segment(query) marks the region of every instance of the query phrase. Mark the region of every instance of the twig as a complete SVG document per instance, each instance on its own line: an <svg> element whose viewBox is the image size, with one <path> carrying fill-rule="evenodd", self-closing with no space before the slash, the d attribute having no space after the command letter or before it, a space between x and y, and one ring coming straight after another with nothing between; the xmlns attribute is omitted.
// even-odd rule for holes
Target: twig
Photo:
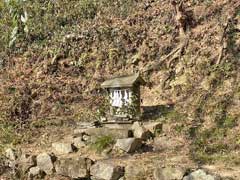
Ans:
<svg viewBox="0 0 240 180"><path fill-rule="evenodd" d="M221 46L219 50L219 54L218 59L216 64L220 64L223 56L224 51L227 47L227 42L226 38L227 34L227 29L229 25L230 19L231 19L230 16L227 20L227 21L223 26L223 30L222 35L220 40Z"/></svg>

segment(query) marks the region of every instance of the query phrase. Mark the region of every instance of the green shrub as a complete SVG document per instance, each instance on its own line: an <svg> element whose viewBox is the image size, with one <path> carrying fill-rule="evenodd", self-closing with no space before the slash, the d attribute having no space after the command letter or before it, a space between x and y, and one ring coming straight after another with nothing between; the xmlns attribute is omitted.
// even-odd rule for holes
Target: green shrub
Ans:
<svg viewBox="0 0 240 180"><path fill-rule="evenodd" d="M103 136L98 138L97 138L95 142L91 144L91 148L97 151L97 152L101 152L108 147L112 146L114 143L115 142L111 136Z"/></svg>
<svg viewBox="0 0 240 180"><path fill-rule="evenodd" d="M186 119L186 114L179 112L173 109L173 110L168 111L164 113L163 114L163 115L166 119L174 122L178 122L185 121Z"/></svg>
<svg viewBox="0 0 240 180"><path fill-rule="evenodd" d="M184 129L184 125L182 124L177 124L174 128L176 132L180 134Z"/></svg>
<svg viewBox="0 0 240 180"><path fill-rule="evenodd" d="M227 128L231 128L237 125L237 119L234 117L230 116L226 116L223 121L224 121L223 126Z"/></svg>
<svg viewBox="0 0 240 180"><path fill-rule="evenodd" d="M203 163L211 162L214 161L213 157L219 154L227 153L229 151L229 147L228 144L224 143L223 140L226 134L227 130L223 128L211 128L211 129L200 131L202 132L197 132L196 135L195 139L193 141L191 148L191 157L196 161Z"/></svg>
<svg viewBox="0 0 240 180"><path fill-rule="evenodd" d="M20 141L20 137L16 134L15 130L12 125L5 123L0 121L0 133L1 131L0 136L0 155L3 151L5 147L6 149L6 146L10 146L18 144Z"/></svg>

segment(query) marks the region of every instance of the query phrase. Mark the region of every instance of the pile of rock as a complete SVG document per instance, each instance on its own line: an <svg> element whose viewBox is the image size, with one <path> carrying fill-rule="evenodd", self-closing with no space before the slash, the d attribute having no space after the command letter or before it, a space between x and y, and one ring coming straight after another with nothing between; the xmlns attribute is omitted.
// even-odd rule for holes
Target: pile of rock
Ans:
<svg viewBox="0 0 240 180"><path fill-rule="evenodd" d="M28 173L28 177L31 179L41 178L46 175L59 174L57 175L67 176L71 178L89 178L90 176L94 179L118 179L124 175L124 168L119 166L114 165L113 163L99 162L94 163L91 159L80 157L76 158L72 158L65 156L68 154L73 153L90 144L94 142L98 138L102 136L109 136L113 138L116 142L113 148L118 151L126 153L133 153L141 149L143 143L154 136L155 131L157 127L160 127L158 123L151 126L144 127L141 123L135 122L130 129L113 129L104 127L100 128L96 128L92 127L84 129L83 128L75 130L73 137L71 142L56 142L52 144L52 153L41 153L36 156L25 154L18 155L13 149L6 149L6 156L8 159L8 163L9 167L13 168L17 167L24 171L24 173ZM65 155L64 158L60 155Z"/></svg>
<svg viewBox="0 0 240 180"><path fill-rule="evenodd" d="M83 179L92 177L92 179L101 179L116 180L124 175L124 168L113 164L114 163L102 162L101 161L94 163L90 158L81 158L83 157L73 158L66 157L62 158L58 158L52 153L50 154L46 153L42 153L36 156L32 156L24 154L18 156L14 149L6 149L6 156L8 160L8 164L11 168L21 168L25 174L28 174L28 179L43 179L45 175L52 175L54 174L72 178L73 179ZM56 146L57 148L60 147L62 148L62 146ZM13 166L14 163L14 167Z"/></svg>
<svg viewBox="0 0 240 180"><path fill-rule="evenodd" d="M173 167L165 167L163 168L156 168L154 172L154 179L157 180L218 180L222 179L218 176L210 174L204 170L202 169L195 170L188 172L185 168Z"/></svg>
<svg viewBox="0 0 240 180"><path fill-rule="evenodd" d="M158 123L151 123L144 125L138 122L135 122L130 129L112 129L104 127L102 128L92 128L77 130L75 131L71 141L65 142L56 142L52 144L52 153L43 153L36 155L31 155L22 153L18 153L13 149L6 149L7 166L14 170L19 169L27 175L29 179L43 179L45 175L50 176L57 175L67 177L74 179L111 180L125 180L138 178L144 170L140 165L136 164L132 165L120 166L112 160L104 160L94 161L85 157L80 157L74 153L94 142L98 138L104 136L111 136L115 141L114 147L112 147L115 152L128 153L141 152L142 148L148 141L155 138L156 140L152 141L155 142L161 141L159 148L164 148L160 146L165 146L173 144L178 144L174 142L169 143L170 140L158 139L154 136L161 131L162 126ZM185 169L172 167L166 167L164 168L157 168L151 173L154 177L155 180L218 180L215 176L209 174L202 169L190 172Z"/></svg>
<svg viewBox="0 0 240 180"><path fill-rule="evenodd" d="M119 150L123 152L129 153L133 153L141 149L143 142L153 138L156 133L161 131L162 125L163 124L155 122L153 123L149 123L145 125L144 125L139 122L135 122L130 129L126 128L121 128L115 129L103 127L101 128L91 128L83 129L81 128L74 131L73 145L78 148L81 148L87 145L95 142L97 138L104 136L108 136L113 138L116 142L117 143L113 146L115 150ZM70 147L64 152L70 151Z"/></svg>

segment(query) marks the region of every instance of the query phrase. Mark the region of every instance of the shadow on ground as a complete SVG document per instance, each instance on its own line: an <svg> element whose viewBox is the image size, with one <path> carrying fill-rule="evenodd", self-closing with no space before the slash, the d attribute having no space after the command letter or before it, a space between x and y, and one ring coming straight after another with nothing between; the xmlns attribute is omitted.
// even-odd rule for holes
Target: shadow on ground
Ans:
<svg viewBox="0 0 240 180"><path fill-rule="evenodd" d="M145 121L151 120L155 120L165 115L170 112L174 109L174 105L158 105L154 106L143 106L141 107L142 111L142 119Z"/></svg>

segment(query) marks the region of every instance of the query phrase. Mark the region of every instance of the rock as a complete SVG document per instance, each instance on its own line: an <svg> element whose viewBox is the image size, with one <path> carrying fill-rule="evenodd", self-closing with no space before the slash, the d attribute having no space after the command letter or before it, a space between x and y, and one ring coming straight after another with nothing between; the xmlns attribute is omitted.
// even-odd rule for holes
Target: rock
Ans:
<svg viewBox="0 0 240 180"><path fill-rule="evenodd" d="M57 154L68 154L73 152L74 150L74 146L70 143L54 143L53 142L52 147Z"/></svg>
<svg viewBox="0 0 240 180"><path fill-rule="evenodd" d="M85 134L85 135L82 136L83 141L89 143L87 142L92 142L95 141L93 140L97 138L96 136L95 138L90 136Z"/></svg>
<svg viewBox="0 0 240 180"><path fill-rule="evenodd" d="M18 156L16 151L14 149L10 148L8 148L5 152L6 162L5 160L6 166L7 166L11 168L15 169L17 165L17 160Z"/></svg>
<svg viewBox="0 0 240 180"><path fill-rule="evenodd" d="M98 162L92 166L90 170L90 172L93 177L93 179L109 180L117 180L124 175L124 168L113 164L108 162Z"/></svg>
<svg viewBox="0 0 240 180"><path fill-rule="evenodd" d="M105 126L104 127L111 129L131 129L132 124L130 123L125 124L111 123L107 123L103 125Z"/></svg>
<svg viewBox="0 0 240 180"><path fill-rule="evenodd" d="M147 178L143 176L146 174L145 168L146 169L142 164L138 163L134 162L136 163L132 163L126 166L125 169L125 175L124 175L126 180L132 180L137 179L142 180L140 179L145 179Z"/></svg>
<svg viewBox="0 0 240 180"><path fill-rule="evenodd" d="M35 179L39 178L40 179L44 179L42 178L46 175L45 174L39 167L33 167L29 169L29 171L28 175L29 179Z"/></svg>
<svg viewBox="0 0 240 180"><path fill-rule="evenodd" d="M142 145L141 140L136 138L126 138L122 139L117 139L115 146L116 149L120 149L128 153L131 153L135 151L141 147Z"/></svg>
<svg viewBox="0 0 240 180"><path fill-rule="evenodd" d="M183 177L185 173L185 170L181 168L177 168L167 167L165 168L157 168L155 169L153 175L154 173L154 179L157 180L182 180Z"/></svg>
<svg viewBox="0 0 240 180"><path fill-rule="evenodd" d="M187 176L184 177L183 180L218 180L221 179L212 175L207 174L204 170L200 169L198 170L197 170L191 173Z"/></svg>
<svg viewBox="0 0 240 180"><path fill-rule="evenodd" d="M74 129L73 134L76 135L81 135L82 136L88 128L77 128L79 129Z"/></svg>
<svg viewBox="0 0 240 180"><path fill-rule="evenodd" d="M5 158L0 156L0 178L2 174L6 173L9 169L9 167L8 166Z"/></svg>
<svg viewBox="0 0 240 180"><path fill-rule="evenodd" d="M59 159L56 163L56 173L59 175L67 176L73 178L89 178L90 176L90 167L92 163L93 162L89 159L85 158L80 158L81 157L77 158L71 158Z"/></svg>
<svg viewBox="0 0 240 180"><path fill-rule="evenodd" d="M7 159L8 157L8 160L13 161L15 161L17 158L17 154L15 150L11 148L9 148L5 151L5 155Z"/></svg>
<svg viewBox="0 0 240 180"><path fill-rule="evenodd" d="M146 140L151 138L152 137L152 133L144 127L138 122L134 122L132 126L133 133L135 138L139 138L143 140Z"/></svg>
<svg viewBox="0 0 240 180"><path fill-rule="evenodd" d="M139 127L142 127L141 123L137 121L135 122L134 122L131 128L133 131Z"/></svg>
<svg viewBox="0 0 240 180"><path fill-rule="evenodd" d="M113 148L111 147L113 146L108 146L110 147L106 147L101 153L101 155L105 158L109 158L110 157L110 153L111 153Z"/></svg>
<svg viewBox="0 0 240 180"><path fill-rule="evenodd" d="M77 127L78 125L79 129L86 129L95 127L99 125L99 122L97 121L93 121L95 122L77 122Z"/></svg>
<svg viewBox="0 0 240 180"><path fill-rule="evenodd" d="M160 133L161 131L162 133L162 127L163 127L162 123L158 122L150 122L146 124L144 124L144 127L148 130L153 134L155 135Z"/></svg>
<svg viewBox="0 0 240 180"><path fill-rule="evenodd" d="M43 154L39 154L36 159L37 161L37 166L47 174L52 174L54 171L54 164L53 164L56 158L54 155L52 155L45 153L41 153Z"/></svg>
<svg viewBox="0 0 240 180"><path fill-rule="evenodd" d="M82 137L75 137L73 140L73 145L78 148L81 148L86 146L85 142L83 141Z"/></svg>
<svg viewBox="0 0 240 180"><path fill-rule="evenodd" d="M98 137L105 136L110 136L114 139L118 139L132 137L132 131L127 129L118 129L102 128L89 128L91 129L87 129L85 132L87 135L92 136Z"/></svg>
<svg viewBox="0 0 240 180"><path fill-rule="evenodd" d="M156 151L171 150L177 149L182 147L183 146L185 145L180 142L176 140L178 139L174 139L164 136L161 137L158 137L154 138L153 147L154 150Z"/></svg>
<svg viewBox="0 0 240 180"><path fill-rule="evenodd" d="M32 156L27 154L22 154L19 159L18 162L19 166L22 170L23 172L27 172L30 168L36 165L36 156Z"/></svg>

